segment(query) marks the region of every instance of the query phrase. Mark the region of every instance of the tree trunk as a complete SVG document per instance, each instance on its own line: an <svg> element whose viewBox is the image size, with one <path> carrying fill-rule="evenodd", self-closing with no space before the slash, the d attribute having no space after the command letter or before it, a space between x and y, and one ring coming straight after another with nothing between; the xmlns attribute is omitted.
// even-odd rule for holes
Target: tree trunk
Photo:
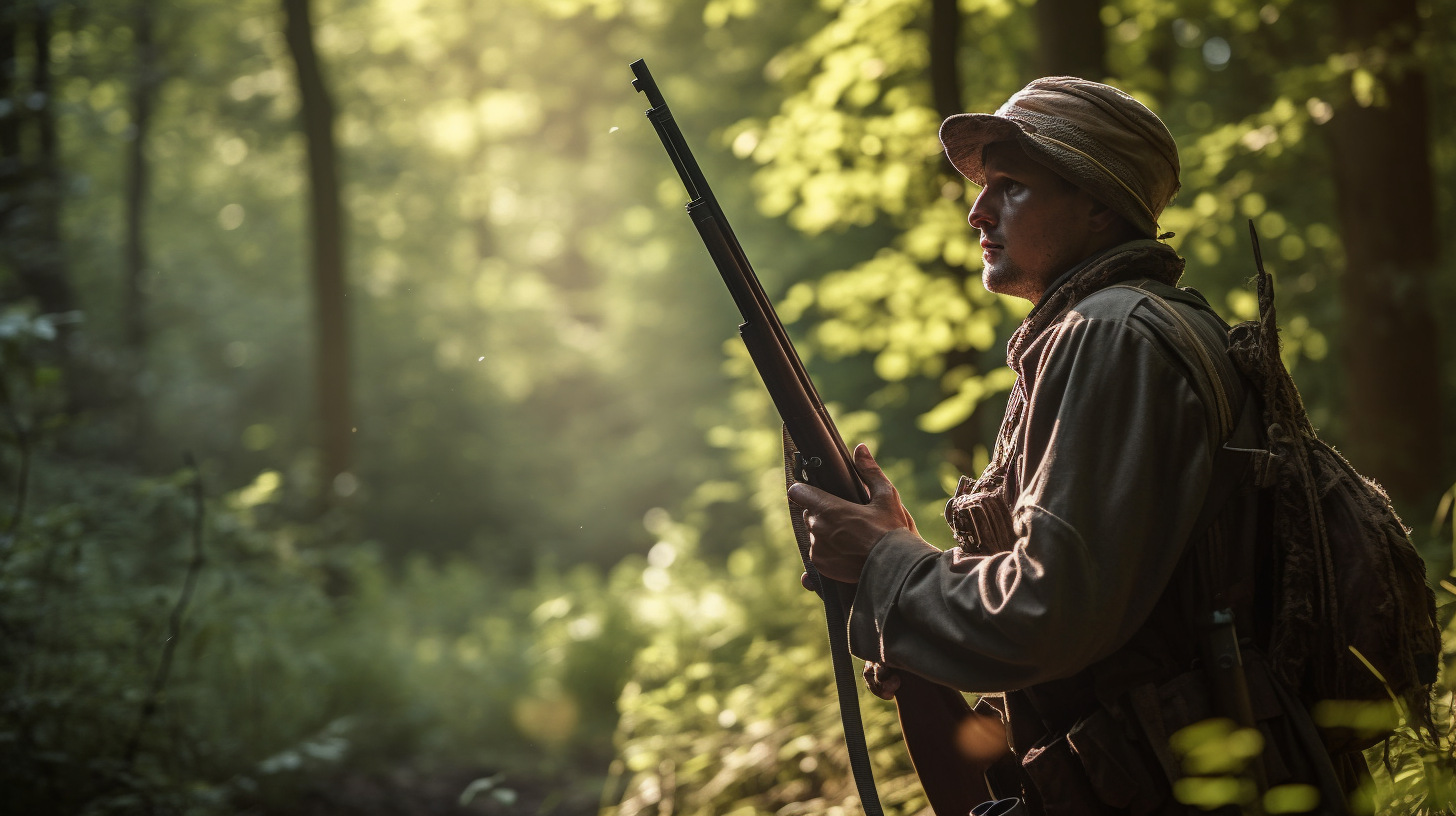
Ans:
<svg viewBox="0 0 1456 816"><path fill-rule="evenodd" d="M22 223L9 225L16 232L11 250L17 275L26 294L34 298L43 313L65 313L77 310L77 300L64 269L60 235L61 180L50 59L52 28L51 8L48 4L40 3L35 6L32 31L34 55L31 89L25 105L35 126L39 150L34 162L27 169L23 154L18 157L20 175L24 189L23 198L12 217Z"/></svg>
<svg viewBox="0 0 1456 816"><path fill-rule="evenodd" d="M16 85L18 73L18 58L17 45L20 34L16 8L0 9L0 103L7 103L9 106L4 116L0 116L0 176L7 185L12 175L18 170L21 148L19 103Z"/></svg>
<svg viewBox="0 0 1456 816"><path fill-rule="evenodd" d="M137 63L132 103L132 139L129 145L125 211L125 251L126 325L127 341L139 366L146 355L147 335L145 285L146 254L144 228L149 178L145 147L158 80L156 46L154 40L154 15L151 0L138 0L135 7L135 23L134 40Z"/></svg>
<svg viewBox="0 0 1456 816"><path fill-rule="evenodd" d="M932 0L932 12L929 41L930 59L930 76L935 106L942 120L963 111L958 55L962 25L962 17L957 0Z"/></svg>
<svg viewBox="0 0 1456 816"><path fill-rule="evenodd" d="M1037 69L1044 76L1075 76L1101 82L1107 76L1106 57L1106 33L1100 16L1101 0L1036 0L1033 11L1038 44Z"/></svg>
<svg viewBox="0 0 1456 816"><path fill-rule="evenodd" d="M351 494L353 481L348 476L351 440L349 350L341 208L334 132L334 111L314 47L309 0L281 0L286 16L286 37L296 66L303 124L306 136L310 185L313 275L317 335L316 372L318 423L322 452L323 491L329 497Z"/></svg>
<svg viewBox="0 0 1456 816"><path fill-rule="evenodd" d="M12 6L0 10L0 105L6 105L4 115L0 117L0 257L18 277L18 270L14 269L20 258L14 247L20 237L15 218L23 212L20 207L24 183L21 128L22 110L18 82L20 73L18 44L21 34L18 9ZM3 295L9 296L18 295L8 287Z"/></svg>
<svg viewBox="0 0 1456 816"><path fill-rule="evenodd" d="M1382 64L1367 66L1378 80L1372 95L1341 101L1329 125L1339 217L1346 262L1340 288L1345 327L1343 357L1348 397L1348 445L1357 466L1382 483L1404 503L1422 503L1440 492L1440 443L1442 435L1439 388L1440 368L1437 327L1431 301L1431 283L1438 259L1434 186L1430 156L1430 121L1426 73L1414 50L1422 25L1416 0L1340 0L1336 5L1336 33L1341 51L1360 54L1384 53Z"/></svg>

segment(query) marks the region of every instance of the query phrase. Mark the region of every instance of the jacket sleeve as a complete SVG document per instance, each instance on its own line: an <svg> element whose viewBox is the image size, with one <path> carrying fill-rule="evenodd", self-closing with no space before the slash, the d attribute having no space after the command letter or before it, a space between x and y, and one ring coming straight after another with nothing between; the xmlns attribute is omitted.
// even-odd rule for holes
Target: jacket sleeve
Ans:
<svg viewBox="0 0 1456 816"><path fill-rule="evenodd" d="M864 568L849 623L852 651L862 658L904 669L963 691L988 692L1011 690L1071 675L1122 646L1145 621L1174 572L1210 482L1211 464L1205 409L1178 362L1129 321L1088 318L1073 314L1022 361L1029 388L1016 473L1021 487L1012 508L1015 545L1009 552L975 557L956 549L942 552L907 531L891 532L875 545Z"/></svg>

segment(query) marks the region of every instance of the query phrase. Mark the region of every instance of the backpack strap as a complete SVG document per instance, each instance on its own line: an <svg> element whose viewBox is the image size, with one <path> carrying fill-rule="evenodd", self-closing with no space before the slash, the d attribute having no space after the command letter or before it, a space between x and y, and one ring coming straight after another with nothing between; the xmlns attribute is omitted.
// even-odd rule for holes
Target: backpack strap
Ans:
<svg viewBox="0 0 1456 816"><path fill-rule="evenodd" d="M1178 332L1196 357L1208 383L1214 402L1216 429L1215 444L1220 444L1228 439L1235 426L1235 418L1227 391L1207 349L1188 320L1161 295L1153 290L1157 283L1149 279L1136 284L1128 283L1116 284L1106 288L1118 288L1134 290L1144 295L1165 314L1172 318ZM1200 297L1195 303L1190 303L1190 297L1174 287L1161 287L1186 296L1173 298L1207 311L1212 311Z"/></svg>
<svg viewBox="0 0 1456 816"><path fill-rule="evenodd" d="M1169 300L1176 300L1212 314L1211 307L1196 293L1147 280L1136 283L1115 284L1109 288L1131 289L1145 295L1156 308L1171 318L1184 346L1192 351L1202 370L1213 400L1216 435L1212 452L1212 474L1205 500L1193 527L1193 535L1198 539L1206 539L1218 520L1219 515L1239 488L1251 485L1262 487L1269 483L1274 472L1272 454L1265 448L1242 448L1229 444L1236 430L1245 423L1258 421L1259 412L1255 392L1249 387L1236 415L1232 409L1228 393L1208 350L1189 321ZM1226 578L1210 556L1204 554L1205 577L1210 583L1208 595L1211 602L1223 596L1222 588L1227 586Z"/></svg>

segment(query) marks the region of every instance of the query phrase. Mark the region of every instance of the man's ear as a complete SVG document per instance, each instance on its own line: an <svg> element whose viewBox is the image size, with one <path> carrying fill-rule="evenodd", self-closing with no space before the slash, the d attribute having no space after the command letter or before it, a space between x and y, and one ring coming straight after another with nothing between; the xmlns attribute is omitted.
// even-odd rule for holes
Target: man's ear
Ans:
<svg viewBox="0 0 1456 816"><path fill-rule="evenodd" d="M1123 218L1100 201L1088 195L1089 202L1088 221L1089 228L1094 232L1106 234L1118 230L1124 222Z"/></svg>

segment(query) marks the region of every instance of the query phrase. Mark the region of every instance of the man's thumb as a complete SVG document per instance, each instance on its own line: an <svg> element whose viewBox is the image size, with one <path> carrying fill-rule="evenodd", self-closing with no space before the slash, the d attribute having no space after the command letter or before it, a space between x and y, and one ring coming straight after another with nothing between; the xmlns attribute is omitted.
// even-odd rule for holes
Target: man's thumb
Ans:
<svg viewBox="0 0 1456 816"><path fill-rule="evenodd" d="M867 446L862 443L855 448L855 462L857 470L868 488L872 500L893 493L894 487L872 456Z"/></svg>

